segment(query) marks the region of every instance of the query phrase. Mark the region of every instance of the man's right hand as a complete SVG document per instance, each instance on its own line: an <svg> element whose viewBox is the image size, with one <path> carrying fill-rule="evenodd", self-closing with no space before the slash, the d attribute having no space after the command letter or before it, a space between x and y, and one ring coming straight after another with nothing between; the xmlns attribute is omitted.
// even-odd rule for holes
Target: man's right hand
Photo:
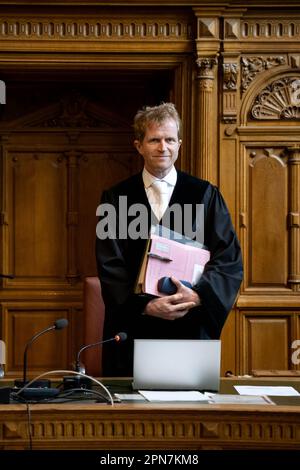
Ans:
<svg viewBox="0 0 300 470"><path fill-rule="evenodd" d="M183 317L189 310L197 305L195 301L186 301L184 293L178 293L174 294L153 299L147 304L144 310L145 314L167 320L174 320Z"/></svg>

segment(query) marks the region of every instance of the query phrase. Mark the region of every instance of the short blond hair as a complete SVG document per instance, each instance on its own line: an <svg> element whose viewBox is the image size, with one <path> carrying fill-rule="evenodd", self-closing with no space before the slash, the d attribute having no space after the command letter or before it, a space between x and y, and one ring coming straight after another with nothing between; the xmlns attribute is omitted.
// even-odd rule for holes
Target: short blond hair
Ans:
<svg viewBox="0 0 300 470"><path fill-rule="evenodd" d="M178 131L178 138L181 139L181 130L182 126L180 117L173 103L161 103L160 105L149 107L151 106L146 106L142 109L138 110L134 118L134 122L133 126L134 128L135 138L141 142L142 142L145 136L147 128L150 122L155 122L160 124L169 119L173 119L176 123Z"/></svg>

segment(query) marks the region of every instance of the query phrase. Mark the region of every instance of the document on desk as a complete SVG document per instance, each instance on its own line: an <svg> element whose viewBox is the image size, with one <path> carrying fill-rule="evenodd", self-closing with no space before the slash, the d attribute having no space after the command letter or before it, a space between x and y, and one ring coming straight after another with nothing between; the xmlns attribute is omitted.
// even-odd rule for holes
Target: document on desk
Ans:
<svg viewBox="0 0 300 470"><path fill-rule="evenodd" d="M216 394L209 392L205 392L205 394L208 398L211 403L220 404L249 404L257 405L262 404L264 405L269 404L273 405L275 404L270 398L266 396L250 395L245 395L223 394Z"/></svg>
<svg viewBox="0 0 300 470"><path fill-rule="evenodd" d="M234 387L240 395L253 395L266 396L264 395L271 396L300 396L299 392L294 388L290 386L246 386L236 385Z"/></svg>
<svg viewBox="0 0 300 470"><path fill-rule="evenodd" d="M146 400L143 396L138 393L114 393L114 397L119 400L122 401L131 401L129 402L140 401L145 402Z"/></svg>
<svg viewBox="0 0 300 470"><path fill-rule="evenodd" d="M139 393L145 397L148 401L153 402L185 402L190 401L188 402L208 401L207 397L203 393L196 391L151 391L139 390Z"/></svg>

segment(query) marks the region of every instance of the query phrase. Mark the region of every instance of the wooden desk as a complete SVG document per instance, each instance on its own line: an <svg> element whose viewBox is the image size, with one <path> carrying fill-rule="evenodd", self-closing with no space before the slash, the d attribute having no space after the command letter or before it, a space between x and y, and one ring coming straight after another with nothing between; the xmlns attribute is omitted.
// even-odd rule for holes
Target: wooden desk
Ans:
<svg viewBox="0 0 300 470"><path fill-rule="evenodd" d="M128 449L160 450L244 449L300 449L300 406L249 405L176 404L117 404L113 406L105 404L39 404L29 405L31 418L32 436L32 449L103 449L107 450ZM29 449L28 424L28 416L26 405L0 405L0 449ZM225 389L238 381L224 379Z"/></svg>

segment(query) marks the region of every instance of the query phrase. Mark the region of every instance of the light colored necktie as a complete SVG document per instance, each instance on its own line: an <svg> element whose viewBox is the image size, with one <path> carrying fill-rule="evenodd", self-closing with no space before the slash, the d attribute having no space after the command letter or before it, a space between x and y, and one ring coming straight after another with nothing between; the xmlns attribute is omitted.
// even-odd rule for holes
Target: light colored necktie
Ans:
<svg viewBox="0 0 300 470"><path fill-rule="evenodd" d="M162 217L167 207L169 202L169 198L168 183L165 181L157 180L152 183L152 187L157 197L157 204L153 204L153 210L158 220L160 220Z"/></svg>

